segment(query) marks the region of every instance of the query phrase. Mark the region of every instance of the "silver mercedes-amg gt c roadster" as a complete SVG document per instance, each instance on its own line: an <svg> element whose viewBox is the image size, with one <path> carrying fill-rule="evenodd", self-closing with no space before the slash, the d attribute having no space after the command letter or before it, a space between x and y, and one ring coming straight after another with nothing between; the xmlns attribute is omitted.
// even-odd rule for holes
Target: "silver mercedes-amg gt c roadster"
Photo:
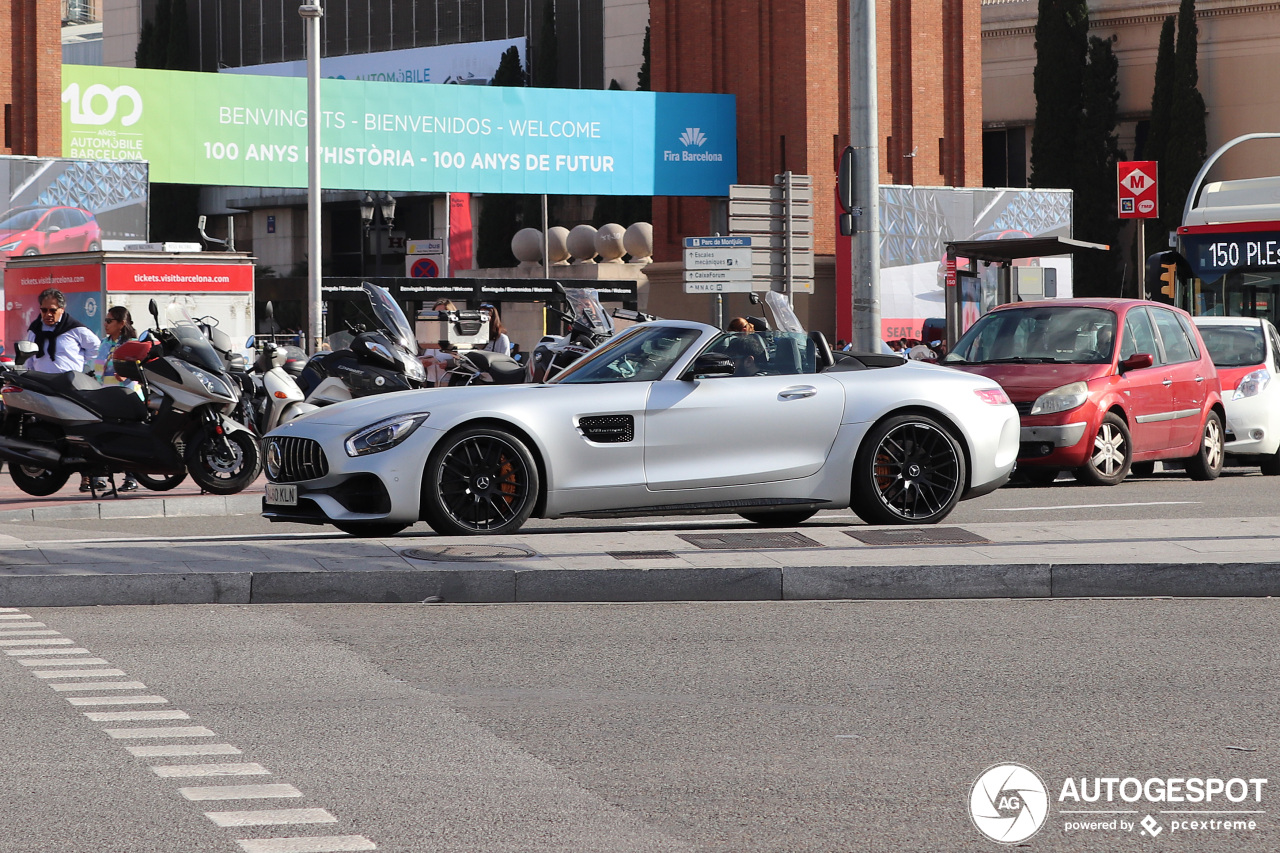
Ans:
<svg viewBox="0 0 1280 853"><path fill-rule="evenodd" d="M820 333L787 332L727 333L699 322L665 320L632 325L546 384L426 389L358 399L320 409L275 429L263 440L268 480L262 514L273 521L327 523L354 535L389 536L421 520L446 535L513 533L530 517L613 517L685 513L734 513L762 525L797 525L819 510L849 507L871 524L930 524L946 518L958 501L988 493L1008 481L1019 446L1019 417L1003 391L993 380L895 356L833 353Z"/></svg>

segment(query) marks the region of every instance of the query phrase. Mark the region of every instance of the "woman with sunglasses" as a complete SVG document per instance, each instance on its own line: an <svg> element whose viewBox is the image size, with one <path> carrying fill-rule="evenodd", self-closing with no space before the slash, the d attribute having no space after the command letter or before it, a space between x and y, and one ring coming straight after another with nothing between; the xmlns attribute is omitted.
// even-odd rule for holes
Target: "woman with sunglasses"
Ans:
<svg viewBox="0 0 1280 853"><path fill-rule="evenodd" d="M126 307L117 305L108 309L103 319L105 336L100 345L96 361L97 376L104 385L117 384L127 388L140 396L142 392L138 383L129 379L121 380L115 373L111 354L119 345L137 338L131 315ZM125 472L123 483L118 487L122 491L133 491L138 489L138 484L133 474Z"/></svg>
<svg viewBox="0 0 1280 853"><path fill-rule="evenodd" d="M505 328L501 322L496 307L486 302L480 309L488 315L489 323L489 341L482 349L506 355L510 355L511 344Z"/></svg>

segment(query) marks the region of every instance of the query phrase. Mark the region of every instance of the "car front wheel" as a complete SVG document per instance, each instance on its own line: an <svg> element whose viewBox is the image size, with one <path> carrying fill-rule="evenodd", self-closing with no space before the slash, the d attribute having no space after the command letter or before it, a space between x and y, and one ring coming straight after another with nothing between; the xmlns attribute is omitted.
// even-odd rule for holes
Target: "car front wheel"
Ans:
<svg viewBox="0 0 1280 853"><path fill-rule="evenodd" d="M1125 479L1132 463L1132 448L1129 430L1123 419L1114 413L1108 413L1103 419L1094 438L1091 455L1087 463L1075 470L1076 479L1087 485L1109 486L1118 484Z"/></svg>
<svg viewBox="0 0 1280 853"><path fill-rule="evenodd" d="M865 438L854 465L851 505L855 513L868 524L930 524L939 522L949 514L961 497L965 481L965 461L961 449L949 432L934 420L924 415L910 414L892 417L872 428Z"/></svg>
<svg viewBox="0 0 1280 853"><path fill-rule="evenodd" d="M1185 460L1186 469L1190 478L1194 480L1212 480L1217 478L1221 472L1224 461L1224 435L1220 418L1216 412L1210 411L1205 421L1202 433L1202 438L1198 452L1193 456Z"/></svg>
<svg viewBox="0 0 1280 853"><path fill-rule="evenodd" d="M538 470L531 453L521 439L500 427L483 426L466 429L443 439L431 453L424 472L422 495L423 517L433 529L443 535L505 534L516 532L530 516L539 495L540 483Z"/></svg>

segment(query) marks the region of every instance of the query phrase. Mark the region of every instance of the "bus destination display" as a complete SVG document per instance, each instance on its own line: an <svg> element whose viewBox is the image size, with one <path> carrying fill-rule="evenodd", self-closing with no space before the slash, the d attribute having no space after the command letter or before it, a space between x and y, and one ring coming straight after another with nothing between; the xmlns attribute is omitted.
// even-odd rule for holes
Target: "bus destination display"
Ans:
<svg viewBox="0 0 1280 853"><path fill-rule="evenodd" d="M1280 233L1270 232L1266 233L1204 235L1196 240L1196 250L1189 259L1195 266L1197 274L1203 277L1212 273L1223 273L1239 268L1280 268ZM1184 243L1192 242L1184 237Z"/></svg>

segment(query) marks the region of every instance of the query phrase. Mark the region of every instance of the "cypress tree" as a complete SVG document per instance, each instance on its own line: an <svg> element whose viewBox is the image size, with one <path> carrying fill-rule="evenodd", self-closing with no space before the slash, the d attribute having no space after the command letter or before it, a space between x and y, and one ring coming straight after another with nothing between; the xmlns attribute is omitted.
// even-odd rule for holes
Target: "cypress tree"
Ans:
<svg viewBox="0 0 1280 853"><path fill-rule="evenodd" d="M147 67L161 69L165 68L168 57L172 13L170 0L159 0L156 8L154 36L150 59L150 63Z"/></svg>
<svg viewBox="0 0 1280 853"><path fill-rule="evenodd" d="M544 11L532 68L532 86L545 88L553 88L558 86L558 43L554 0L544 0L543 7Z"/></svg>
<svg viewBox="0 0 1280 853"><path fill-rule="evenodd" d="M1164 154L1165 158L1160 196L1160 222L1164 232L1174 230L1180 223L1183 208L1196 174L1205 161L1207 142L1205 102L1198 88L1197 47L1198 37L1194 0L1182 0L1178 17L1177 45L1174 56L1173 90L1171 98L1170 121L1171 131Z"/></svg>
<svg viewBox="0 0 1280 853"><path fill-rule="evenodd" d="M482 268L510 266L513 258L510 248L510 240L522 226L521 222L525 205L521 195L489 193L483 196L481 211L477 225L476 262ZM518 48L510 47L503 55L491 81L492 86L522 87L528 84L527 70L521 68Z"/></svg>
<svg viewBox="0 0 1280 853"><path fill-rule="evenodd" d="M500 63L491 80L491 86L522 87L526 85L526 76L525 71L521 66L518 48L514 46L507 49L501 57Z"/></svg>
<svg viewBox="0 0 1280 853"><path fill-rule="evenodd" d="M139 41L135 53L135 68L148 68L153 67L152 54L155 35L154 25L150 18L143 22L139 37Z"/></svg>
<svg viewBox="0 0 1280 853"><path fill-rule="evenodd" d="M190 70L192 53L188 40L188 17L186 0L172 0L172 5L167 44L163 47L166 52L165 62L163 67L174 70Z"/></svg>
<svg viewBox="0 0 1280 853"><path fill-rule="evenodd" d="M637 91L651 91L650 70L650 26L646 25L645 33L642 50L642 61L637 76Z"/></svg>
<svg viewBox="0 0 1280 853"><path fill-rule="evenodd" d="M1091 252L1076 257L1075 284L1077 296L1120 296L1117 272L1119 224L1115 200L1115 181L1119 149L1116 131L1119 95L1118 84L1118 63L1112 47L1112 40L1090 37L1089 42L1089 61L1085 69L1082 84L1082 112L1076 140L1076 175L1074 183L1074 234L1080 239L1109 245L1113 248L1105 253Z"/></svg>
<svg viewBox="0 0 1280 853"><path fill-rule="evenodd" d="M1063 188L1072 186L1074 167L1074 150L1080 120L1082 83L1088 48L1087 35L1087 6L1084 0L1040 0L1036 31L1037 62L1033 79L1036 102L1036 112L1031 158L1031 185L1035 187Z"/></svg>
<svg viewBox="0 0 1280 853"><path fill-rule="evenodd" d="M1141 157L1145 160L1156 161L1159 181L1162 185L1165 181L1167 165L1165 158L1172 130L1171 124L1175 66L1175 16L1167 16L1162 26L1157 54L1150 118L1146 142ZM1146 225L1144 255L1148 256L1167 247L1166 228L1163 223L1165 208L1164 202L1169 196L1168 187L1162 187L1159 193L1161 205L1159 218Z"/></svg>

